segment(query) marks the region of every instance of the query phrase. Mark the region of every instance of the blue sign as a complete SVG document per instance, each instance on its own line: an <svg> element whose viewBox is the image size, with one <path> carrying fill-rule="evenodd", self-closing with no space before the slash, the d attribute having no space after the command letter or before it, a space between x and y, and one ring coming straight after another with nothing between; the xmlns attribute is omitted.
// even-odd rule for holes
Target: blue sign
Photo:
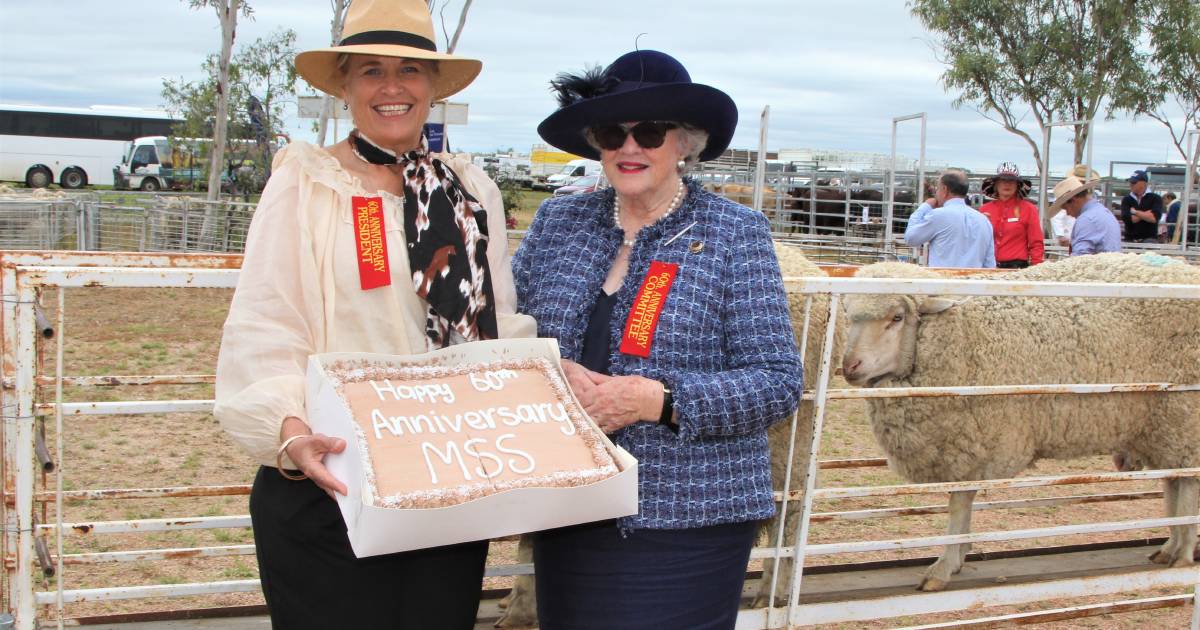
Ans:
<svg viewBox="0 0 1200 630"><path fill-rule="evenodd" d="M440 123L428 123L424 125L424 132L428 141L429 149L432 152L443 152L445 143L445 126Z"/></svg>

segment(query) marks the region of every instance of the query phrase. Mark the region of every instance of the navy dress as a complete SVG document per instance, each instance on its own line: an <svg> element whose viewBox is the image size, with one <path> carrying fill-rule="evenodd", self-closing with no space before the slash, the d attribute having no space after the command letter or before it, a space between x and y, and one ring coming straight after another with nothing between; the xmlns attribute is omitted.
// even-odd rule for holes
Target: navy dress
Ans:
<svg viewBox="0 0 1200 630"><path fill-rule="evenodd" d="M542 630L724 630L734 628L746 565L757 533L757 521L676 530L644 529L622 532L615 521L610 520L541 532L535 542L534 561L539 577L536 582L539 624ZM608 374L610 365L610 326L616 297L601 291L592 309L581 349L580 364L593 371Z"/></svg>

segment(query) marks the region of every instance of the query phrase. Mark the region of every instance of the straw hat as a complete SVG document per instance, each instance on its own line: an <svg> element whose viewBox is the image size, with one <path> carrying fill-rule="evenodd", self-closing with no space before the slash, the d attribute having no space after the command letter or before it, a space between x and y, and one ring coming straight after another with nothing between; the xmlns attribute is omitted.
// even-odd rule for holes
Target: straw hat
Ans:
<svg viewBox="0 0 1200 630"><path fill-rule="evenodd" d="M1099 179L1092 179L1084 180L1071 174L1054 186L1053 192L1055 200L1051 206L1048 212L1055 213L1059 209L1069 200L1081 192L1089 190L1094 187L1099 183Z"/></svg>
<svg viewBox="0 0 1200 630"><path fill-rule="evenodd" d="M361 54L438 61L438 71L433 77L433 91L435 99L442 99L460 91L469 85L481 71L482 63L476 60L437 52L436 37L427 4L422 0L354 0L348 9L343 29L343 38L337 46L306 51L296 55L295 64L297 73L316 89L341 98L343 89L342 80L337 69L337 59L340 54Z"/></svg>

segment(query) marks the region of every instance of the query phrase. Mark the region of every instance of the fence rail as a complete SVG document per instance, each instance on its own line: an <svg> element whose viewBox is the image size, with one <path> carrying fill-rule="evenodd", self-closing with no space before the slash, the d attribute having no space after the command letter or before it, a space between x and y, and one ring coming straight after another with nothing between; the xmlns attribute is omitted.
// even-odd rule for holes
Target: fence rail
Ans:
<svg viewBox="0 0 1200 630"><path fill-rule="evenodd" d="M210 375L155 375L132 377L68 377L60 372L52 377L37 373L38 343L33 307L44 288L59 288L59 334L63 320L62 291L83 287L234 287L239 256L68 253L0 253L0 280L5 298L3 305L5 412L3 425L4 451L6 598L20 630L36 627L36 606L51 606L47 614L61 616L65 603L150 597L173 597L258 590L256 579L75 589L64 588L63 568L136 561L251 555L252 544L76 553L48 552L42 569L56 573L59 590L35 591L36 542L46 534L55 538L194 529L247 527L246 515L63 522L63 500L80 501L246 495L247 485L65 490L36 491L35 424L42 413L60 422L66 413L137 414L211 410L212 400L63 402L61 386L94 387L112 384L147 386L180 382L209 383ZM807 544L809 523L939 513L942 505L814 513L813 500L938 493L975 489L1029 488L1200 475L1200 469L1104 473L932 484L815 488L816 469L880 466L879 458L817 461L827 400L920 395L1015 395L1050 391L1083 395L1117 391L1197 391L1199 383L1130 383L846 390L830 388L832 338L840 300L830 300L829 325L815 388L805 394L816 402L807 488L786 493L789 498L803 499L797 545L755 549L754 558L796 559L789 581L791 593L786 602L740 612L738 628L781 628L791 624L837 623L1165 587L1189 587L1196 591L1190 600L1200 599L1200 568L1188 567L912 595L895 595L872 600L870 607L846 601L802 603L799 597L807 556L915 548L963 542L1013 540L1078 533L1125 531L1200 521L1197 516L1069 525L973 534L817 544ZM899 294L1047 296L1110 299L1200 299L1200 286L1040 283L972 279L902 280L843 278L786 278L787 291L806 295ZM1155 498L1162 493L1129 492L1112 495L1082 495L989 502L976 505L978 510ZM529 565L489 566L488 576L530 573ZM54 502L57 507L50 522L37 522L34 508ZM38 388L55 387L52 402L37 403ZM57 336L57 350L67 343L65 334ZM1105 604L1120 610L1122 601ZM55 460L61 465L61 443Z"/></svg>
<svg viewBox="0 0 1200 630"><path fill-rule="evenodd" d="M55 197L40 197L29 195L0 197L0 248L12 250L71 250L125 252L239 252L244 249L246 234L255 208L254 204L228 200L210 201L186 195L142 195L127 193L122 195L74 194L63 193Z"/></svg>
<svg viewBox="0 0 1200 630"><path fill-rule="evenodd" d="M193 195L173 193L93 192L43 194L19 194L0 197L0 249L35 250L76 250L122 252L242 252L255 205L226 198L212 203ZM899 235L888 239L887 234L902 235L907 219L925 195L916 194L918 172L897 171L894 185L889 195L889 172L880 170L824 170L811 168L797 172L767 171L761 211L768 217L777 239L799 245L814 262L865 264L882 260L920 261L922 251L907 246ZM694 176L709 188L745 205L753 204L752 171L728 167L720 168L702 165ZM1127 251L1155 251L1200 262L1200 249L1176 244L1123 243ZM1067 250L1048 237L1046 249L1047 259L1065 257ZM1108 181L1099 193L1107 206L1120 203ZM1189 243L1200 243L1200 217L1189 222ZM888 197L895 198L893 213L887 213ZM984 198L977 192L972 197L977 206ZM976 191L982 176L971 177Z"/></svg>

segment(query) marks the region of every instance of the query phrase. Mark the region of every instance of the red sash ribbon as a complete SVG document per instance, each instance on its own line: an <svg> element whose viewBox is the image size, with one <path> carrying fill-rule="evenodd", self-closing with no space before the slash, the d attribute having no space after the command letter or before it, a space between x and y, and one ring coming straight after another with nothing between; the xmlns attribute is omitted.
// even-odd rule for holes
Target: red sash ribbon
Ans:
<svg viewBox="0 0 1200 630"><path fill-rule="evenodd" d="M649 270L635 299L627 320L620 350L624 353L645 358L649 355L656 327L672 283L678 272L678 264L652 261Z"/></svg>
<svg viewBox="0 0 1200 630"><path fill-rule="evenodd" d="M361 289L367 290L390 285L390 275L382 203L382 197L368 197L352 196L353 220Z"/></svg>

